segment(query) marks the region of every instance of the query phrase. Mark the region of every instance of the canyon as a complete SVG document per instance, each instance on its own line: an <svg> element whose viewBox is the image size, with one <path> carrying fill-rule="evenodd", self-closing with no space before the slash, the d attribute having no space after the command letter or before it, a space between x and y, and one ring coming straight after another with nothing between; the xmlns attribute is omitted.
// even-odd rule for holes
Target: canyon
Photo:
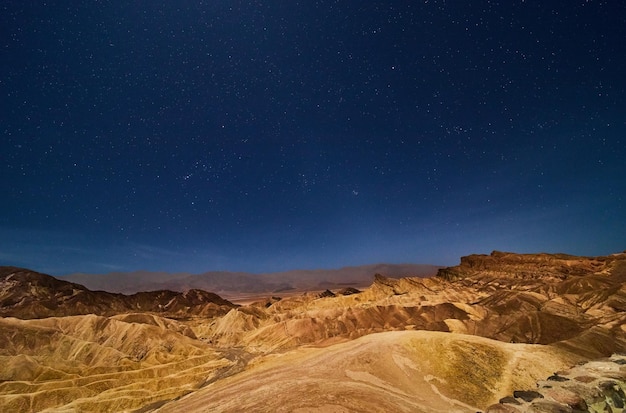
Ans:
<svg viewBox="0 0 626 413"><path fill-rule="evenodd" d="M126 294L90 290L84 286L25 269L0 267L0 411L94 412L107 411L152 412L274 412L427 412L624 411L626 332L626 253L597 257L581 257L562 254L520 254L495 251L491 254L462 257L459 266L430 269L434 274L412 273L408 266L405 274L363 273L358 277L370 277L369 286L329 281L316 272L300 287L277 292L278 278L259 291L241 291L246 299L238 303L234 290L228 298L199 289L143 291Z"/></svg>

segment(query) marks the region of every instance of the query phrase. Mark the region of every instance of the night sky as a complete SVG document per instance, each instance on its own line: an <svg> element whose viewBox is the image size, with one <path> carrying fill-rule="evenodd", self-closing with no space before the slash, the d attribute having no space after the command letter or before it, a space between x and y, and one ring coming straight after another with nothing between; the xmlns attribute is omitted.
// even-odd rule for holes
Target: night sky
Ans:
<svg viewBox="0 0 626 413"><path fill-rule="evenodd" d="M4 1L0 7L0 192L0 264L21 266L53 274L145 270L200 272L214 270L266 272L300 268L329 268L380 262L455 265L462 255L500 250L520 252L561 252L582 255L605 255L626 250L626 3L622 1L301 1L267 0L262 2L181 0L133 2L99 1Z"/></svg>

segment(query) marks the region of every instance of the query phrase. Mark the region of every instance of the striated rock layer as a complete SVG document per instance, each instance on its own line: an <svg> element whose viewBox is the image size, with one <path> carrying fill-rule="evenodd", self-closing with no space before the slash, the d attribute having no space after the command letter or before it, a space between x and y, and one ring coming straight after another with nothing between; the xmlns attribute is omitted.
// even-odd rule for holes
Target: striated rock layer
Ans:
<svg viewBox="0 0 626 413"><path fill-rule="evenodd" d="M0 411L208 411L212 412L263 411L415 411L584 411L602 405L598 395L581 387L584 381L610 395L605 401L612 411L619 411L621 378L614 377L615 384L605 384L607 377L589 374L567 375L563 373L576 364L626 353L626 253L603 257L578 257L562 255L497 253L463 257L459 266L439 270L438 276L394 279L377 274L371 286L363 290L348 288L283 297L275 295L246 306L236 306L213 294L198 290L181 293L164 291L127 295L91 291L81 286L22 269L0 267Z"/></svg>
<svg viewBox="0 0 626 413"><path fill-rule="evenodd" d="M144 314L129 314L117 317L85 316L54 317L38 320L0 319L0 411L23 412L38 412L50 408L58 409L66 405L65 411L87 411L91 412L120 411L139 408L145 405L185 394L202 384L212 373L232 364L222 351L217 351L196 339L188 327L175 321Z"/></svg>
<svg viewBox="0 0 626 413"><path fill-rule="evenodd" d="M371 287L359 294L330 296L306 295L234 309L225 316L198 328L198 334L219 345L253 346L268 349L284 349L325 340L350 339L375 332L410 329L453 332L483 336L505 342L554 345L585 358L606 356L626 349L626 319L625 254L601 258L564 258L560 256L495 253L490 256L474 256L463 259L460 266L442 270L436 278L419 278L389 279L378 274ZM559 273L561 268L575 268L568 274Z"/></svg>

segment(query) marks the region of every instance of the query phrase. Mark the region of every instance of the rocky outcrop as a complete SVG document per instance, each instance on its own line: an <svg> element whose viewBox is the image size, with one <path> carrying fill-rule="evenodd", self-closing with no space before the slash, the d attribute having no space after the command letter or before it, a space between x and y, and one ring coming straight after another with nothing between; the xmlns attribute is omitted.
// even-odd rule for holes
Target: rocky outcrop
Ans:
<svg viewBox="0 0 626 413"><path fill-rule="evenodd" d="M460 265L440 270L436 278L453 290L465 292L467 299L473 296L474 301L468 304L475 310L480 310L481 315L465 325L468 332L505 341L556 345L589 358L605 356L626 350L626 315L624 311L626 300L626 253L616 254L604 257L578 257L561 254L519 254L494 252L490 255L474 255L462 258Z"/></svg>
<svg viewBox="0 0 626 413"><path fill-rule="evenodd" d="M347 287L347 288L340 289L338 292L338 294L346 296L348 295L357 294L361 293L361 291L355 288L351 287Z"/></svg>
<svg viewBox="0 0 626 413"><path fill-rule="evenodd" d="M473 255L462 257L459 266L438 269L437 277L451 281L462 279L478 275L521 280L535 280L540 279L546 281L564 280L571 277L578 277L592 275L605 275L612 274L622 282L626 280L626 252L609 256L593 257L581 257L562 254L520 254L505 252L494 251L489 255Z"/></svg>
<svg viewBox="0 0 626 413"><path fill-rule="evenodd" d="M488 407L484 413L515 412L544 412L548 413L603 412L609 412L618 413L626 411L626 355L614 355L610 358L585 363L567 370L557 372L546 379L537 383L537 388L532 390L517 390L510 396L502 398L498 404Z"/></svg>

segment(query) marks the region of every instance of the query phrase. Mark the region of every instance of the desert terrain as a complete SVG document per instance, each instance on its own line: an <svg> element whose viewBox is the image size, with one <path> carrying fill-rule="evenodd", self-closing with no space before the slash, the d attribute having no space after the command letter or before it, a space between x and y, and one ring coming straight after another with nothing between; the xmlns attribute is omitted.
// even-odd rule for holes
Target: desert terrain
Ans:
<svg viewBox="0 0 626 413"><path fill-rule="evenodd" d="M144 291L127 293L99 291L22 268L0 267L0 411L44 412L275 412L619 412L624 411L626 376L626 253L600 257L579 257L560 254L522 254L497 252L462 257L459 266L439 269L433 276L410 272L393 278L383 273L361 274L345 284L324 280L312 272L304 287L276 291L281 279L264 278L271 290L245 291L225 298L201 289ZM360 276L371 279L367 287L355 286ZM169 283L164 275L159 284Z"/></svg>

